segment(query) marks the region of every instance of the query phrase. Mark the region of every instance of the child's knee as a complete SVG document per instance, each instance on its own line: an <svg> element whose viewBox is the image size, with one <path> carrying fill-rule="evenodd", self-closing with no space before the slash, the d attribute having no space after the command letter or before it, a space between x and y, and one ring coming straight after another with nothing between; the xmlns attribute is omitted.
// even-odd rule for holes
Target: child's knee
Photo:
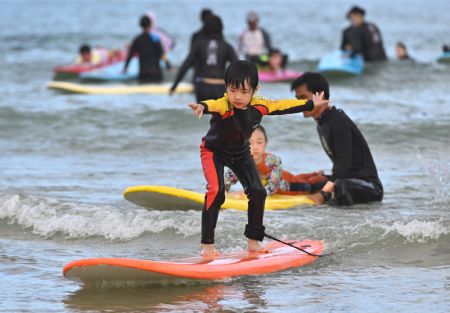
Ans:
<svg viewBox="0 0 450 313"><path fill-rule="evenodd" d="M267 193L264 187L263 186L259 186L257 187L249 188L247 192L249 198L255 198L265 199L267 195Z"/></svg>
<svg viewBox="0 0 450 313"><path fill-rule="evenodd" d="M223 203L225 200L225 189L224 187L222 188L218 186L208 186L208 190L207 194L209 198L210 197L220 204L224 204Z"/></svg>

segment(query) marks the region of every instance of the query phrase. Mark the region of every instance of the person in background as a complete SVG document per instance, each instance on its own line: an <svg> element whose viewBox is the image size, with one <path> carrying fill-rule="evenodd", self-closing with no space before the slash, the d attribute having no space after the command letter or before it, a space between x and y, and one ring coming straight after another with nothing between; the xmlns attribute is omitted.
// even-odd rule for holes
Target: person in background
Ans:
<svg viewBox="0 0 450 313"><path fill-rule="evenodd" d="M194 85L197 102L209 99L216 99L222 97L225 91L225 84L223 79L226 65L238 59L234 50L230 44L223 39L223 27L221 19L217 16L206 17L204 29L205 32L204 37L198 39L193 45L189 54L181 66L178 72L175 80L168 94L171 95L175 92L177 86L184 76L190 67L194 67Z"/></svg>
<svg viewBox="0 0 450 313"><path fill-rule="evenodd" d="M111 56L111 54L109 50L105 48L101 47L91 48L91 45L83 44L79 49L79 54L76 61L76 64L88 66L97 65L108 62Z"/></svg>
<svg viewBox="0 0 450 313"><path fill-rule="evenodd" d="M160 65L160 60L164 60L168 69L171 67L164 52L160 41L160 37L150 31L151 27L151 21L148 16L142 16L140 20L140 25L143 32L134 39L129 49L123 72L126 72L131 58L138 54L139 58L139 80L142 82L161 82L163 78L162 71Z"/></svg>
<svg viewBox="0 0 450 313"><path fill-rule="evenodd" d="M205 29L205 23L208 18L212 16L213 16L213 14L212 10L206 8L202 10L200 15L200 19L202 23L202 27L196 32L192 34L191 39L191 43L190 47L192 48L194 45L198 40L207 38L207 35Z"/></svg>
<svg viewBox="0 0 450 313"><path fill-rule="evenodd" d="M151 24L150 32L159 36L163 50L166 55L175 48L176 42L173 36L172 36L165 30L157 26L156 20L156 16L153 11L149 11L145 14L150 18Z"/></svg>
<svg viewBox="0 0 450 313"><path fill-rule="evenodd" d="M376 25L365 21L365 10L357 6L353 6L347 14L347 19L350 19L351 25L343 31L341 49L342 50L350 52L352 57L353 56L360 53L365 61L379 61L386 60L386 56L380 31Z"/></svg>
<svg viewBox="0 0 450 313"><path fill-rule="evenodd" d="M327 181L327 177L323 176L323 172L314 172L306 174L302 174L294 175L287 171L283 170L281 159L279 156L266 151L268 140L266 132L263 126L260 125L255 128L249 141L251 154L255 162L262 182L268 195L279 194L305 194L315 192L322 188ZM238 182L238 177L230 168L225 175L225 187L226 191L230 191L231 186Z"/></svg>
<svg viewBox="0 0 450 313"><path fill-rule="evenodd" d="M407 49L404 43L400 42L397 42L395 52L396 50L396 55L399 60L411 60L411 59L407 51Z"/></svg>
<svg viewBox="0 0 450 313"><path fill-rule="evenodd" d="M373 201L381 201L383 197L383 187L378 175L377 170L368 145L363 135L356 125L342 110L328 104L327 106L318 107L311 111L303 113L305 118L313 117L317 124L317 131L324 150L333 163L332 175L328 177L329 181L325 185L317 194L308 196L318 204L331 202L340 205L352 205L358 203L365 203ZM316 92L324 92L325 99L329 99L329 85L326 79L319 73L306 72L292 83L291 87L297 99L310 100Z"/></svg>
<svg viewBox="0 0 450 313"><path fill-rule="evenodd" d="M267 65L270 71L275 72L279 72L285 69L287 64L288 59L288 55L281 53L280 49L273 49L272 48L269 54L269 57Z"/></svg>
<svg viewBox="0 0 450 313"><path fill-rule="evenodd" d="M261 61L267 63L267 55L271 49L271 42L269 34L262 28L258 26L259 21L259 17L256 13L252 11L247 14L247 22L248 28L242 32L239 38L238 46L238 50L239 54L243 54L246 60L251 62L257 65L261 63Z"/></svg>
<svg viewBox="0 0 450 313"><path fill-rule="evenodd" d="M446 45L448 44L444 44L442 47L442 51L445 53L450 52L450 44Z"/></svg>

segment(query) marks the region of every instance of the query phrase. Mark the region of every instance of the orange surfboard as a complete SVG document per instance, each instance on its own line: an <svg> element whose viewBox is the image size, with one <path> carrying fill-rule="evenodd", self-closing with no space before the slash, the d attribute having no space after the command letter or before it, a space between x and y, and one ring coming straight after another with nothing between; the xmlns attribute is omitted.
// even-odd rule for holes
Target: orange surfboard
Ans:
<svg viewBox="0 0 450 313"><path fill-rule="evenodd" d="M197 280L221 280L237 276L265 274L305 265L314 261L317 257L309 255L294 248L277 242L272 242L265 246L271 251L267 253L260 253L244 251L233 253L223 254L213 259L207 259L200 257L189 258L166 261L157 261L120 258L95 258L78 260L67 264L63 270L63 274L66 278L86 284L91 284L101 282L145 282L150 283L163 280L167 282L190 279ZM292 241L288 242L310 253L320 255L324 248L322 241L312 240Z"/></svg>

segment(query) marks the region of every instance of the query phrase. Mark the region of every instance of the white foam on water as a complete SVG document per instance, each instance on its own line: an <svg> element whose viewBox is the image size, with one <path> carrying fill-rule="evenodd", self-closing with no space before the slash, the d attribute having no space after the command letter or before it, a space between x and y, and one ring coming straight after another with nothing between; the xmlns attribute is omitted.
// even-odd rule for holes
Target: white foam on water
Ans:
<svg viewBox="0 0 450 313"><path fill-rule="evenodd" d="M12 195L0 196L0 219L5 219L9 224L31 229L33 234L48 238L58 234L70 239L76 239L97 236L101 236L109 240L131 240L145 233L160 233L166 231L172 231L181 236L186 237L200 233L200 219L197 212L192 211L175 213L171 211L150 211L142 209L130 210L123 210L109 206L93 206L61 202L56 200L31 197L25 197L16 194Z"/></svg>
<svg viewBox="0 0 450 313"><path fill-rule="evenodd" d="M431 240L438 240L442 236L450 234L450 229L449 225L445 225L445 223L442 219L434 221L422 221L414 219L415 220L404 222L400 221L396 221L391 224L385 223L376 223L371 225L374 227L378 227L385 230L383 237L393 234L397 234L405 238L408 242L415 243L425 243Z"/></svg>

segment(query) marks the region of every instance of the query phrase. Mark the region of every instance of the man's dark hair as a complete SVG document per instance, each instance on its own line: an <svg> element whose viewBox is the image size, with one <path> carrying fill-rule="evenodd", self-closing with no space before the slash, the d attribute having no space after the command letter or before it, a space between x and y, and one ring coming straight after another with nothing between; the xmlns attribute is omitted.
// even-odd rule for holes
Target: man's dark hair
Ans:
<svg viewBox="0 0 450 313"><path fill-rule="evenodd" d="M259 80L258 73L256 66L252 63L247 61L233 61L228 67L225 73L225 84L227 87L230 86L236 88L244 88L246 82L248 82L250 88L254 91L258 85Z"/></svg>
<svg viewBox="0 0 450 313"><path fill-rule="evenodd" d="M362 8L357 6L353 6L347 13L346 17L347 17L348 20L352 14L357 14L363 16L365 15L365 10Z"/></svg>
<svg viewBox="0 0 450 313"><path fill-rule="evenodd" d="M150 18L147 16L145 15L141 17L140 22L141 23L139 23L142 28L147 28L151 27L152 23Z"/></svg>
<svg viewBox="0 0 450 313"><path fill-rule="evenodd" d="M222 21L219 16L212 15L206 19L204 25L204 29L206 34L211 37L218 38L222 39L223 37L222 30L223 32L223 26Z"/></svg>
<svg viewBox="0 0 450 313"><path fill-rule="evenodd" d="M79 53L81 54L90 53L91 51L91 47L89 45L86 44L82 45L79 49Z"/></svg>
<svg viewBox="0 0 450 313"><path fill-rule="evenodd" d="M213 15L213 13L211 9L207 8L206 8L202 10L200 15L201 19L202 22L205 23L206 19L211 16Z"/></svg>
<svg viewBox="0 0 450 313"><path fill-rule="evenodd" d="M306 85L307 90L314 93L319 92L324 92L324 98L328 100L330 95L329 88L329 84L325 77L318 73L310 72L306 72L292 82L291 91L302 85Z"/></svg>

